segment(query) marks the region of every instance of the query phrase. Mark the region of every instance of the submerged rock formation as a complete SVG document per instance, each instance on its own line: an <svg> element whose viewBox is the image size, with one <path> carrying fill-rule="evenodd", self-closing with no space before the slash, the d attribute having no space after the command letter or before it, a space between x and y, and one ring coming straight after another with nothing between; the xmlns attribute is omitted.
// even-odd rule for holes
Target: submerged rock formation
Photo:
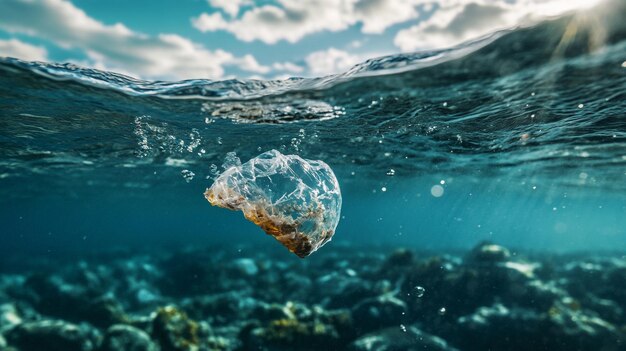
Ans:
<svg viewBox="0 0 626 351"><path fill-rule="evenodd" d="M51 256L22 270L0 271L0 351L93 351L308 350L401 351L417 350L466 351L503 350L569 351L624 350L626 343L626 315L623 311L626 258L622 253L610 254L561 255L533 253L532 258L524 257L522 253L489 243L484 243L465 254L439 254L431 256L409 250L335 245L331 250L323 250L317 260L292 260L277 248L261 251L245 246L242 252L233 249L197 248L171 252L167 250L79 258L80 265L67 259ZM83 313L104 297L124 311L124 318L114 319L107 313ZM137 295L152 295L148 302L137 301ZM63 303L64 309L51 307Z"/></svg>

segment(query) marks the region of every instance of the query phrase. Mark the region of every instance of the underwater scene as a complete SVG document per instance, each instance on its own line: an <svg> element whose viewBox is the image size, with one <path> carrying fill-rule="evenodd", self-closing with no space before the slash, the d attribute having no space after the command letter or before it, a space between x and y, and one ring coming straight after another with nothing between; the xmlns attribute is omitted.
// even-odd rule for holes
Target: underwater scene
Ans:
<svg viewBox="0 0 626 351"><path fill-rule="evenodd" d="M391 351L414 350L468 351L525 350L626 350L626 1L613 0L585 10L502 31L446 49L392 55L369 59L342 73L314 78L151 81L74 65L0 58L0 351L348 350Z"/></svg>

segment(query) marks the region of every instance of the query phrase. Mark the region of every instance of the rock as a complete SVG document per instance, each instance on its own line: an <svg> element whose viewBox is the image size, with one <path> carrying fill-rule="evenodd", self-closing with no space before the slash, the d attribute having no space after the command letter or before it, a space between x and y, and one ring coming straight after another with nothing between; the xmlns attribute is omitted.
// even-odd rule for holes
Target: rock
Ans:
<svg viewBox="0 0 626 351"><path fill-rule="evenodd" d="M310 309L303 305L289 303L285 306L284 313L289 317L272 320L259 326L255 326L242 330L243 349L250 350L310 350L343 349L353 336L352 321L350 315L347 311L326 311L319 307Z"/></svg>
<svg viewBox="0 0 626 351"><path fill-rule="evenodd" d="M113 324L126 322L127 318L120 303L113 297L101 291L94 292L81 285L68 283L59 275L48 276L41 274L35 274L26 281L25 286L29 291L28 300L35 308L40 313L74 322L86 321L98 327L107 327Z"/></svg>
<svg viewBox="0 0 626 351"><path fill-rule="evenodd" d="M318 249L331 239L339 222L342 200L338 182L331 168L324 161L314 160L306 160L296 155L284 155L275 149L264 153L243 164L234 163L218 177L204 195L212 205L234 210L241 210L246 218L260 227L286 247L293 253L302 258L307 256Z"/></svg>
<svg viewBox="0 0 626 351"><path fill-rule="evenodd" d="M497 295L498 299L494 299L488 303L485 301L484 305L495 303L496 301L504 303L505 305L544 311L548 309L557 300L567 297L567 293L561 289L552 282L545 282L538 280L524 280L506 279L511 277L507 277L501 281L505 284L499 283L502 289Z"/></svg>
<svg viewBox="0 0 626 351"><path fill-rule="evenodd" d="M96 326L104 328L117 323L124 323L128 322L128 317L125 313L120 303L113 296L103 296L94 299L89 302L84 304L84 309L79 309L80 312L84 321L88 321Z"/></svg>
<svg viewBox="0 0 626 351"><path fill-rule="evenodd" d="M395 250L389 255L384 264L385 267L390 267L407 266L413 264L415 260L414 253L410 250L405 248L401 248Z"/></svg>
<svg viewBox="0 0 626 351"><path fill-rule="evenodd" d="M13 300L10 295L14 292L20 290L23 285L25 278L23 275L13 274L0 274L0 304L12 302Z"/></svg>
<svg viewBox="0 0 626 351"><path fill-rule="evenodd" d="M142 314L140 315L132 315L128 323L123 325L129 325L134 327L140 330L144 331L150 335L152 334L153 323L154 319L153 318L155 314L151 313L147 315Z"/></svg>
<svg viewBox="0 0 626 351"><path fill-rule="evenodd" d="M606 287L610 287L610 292L605 293L603 297L609 298L613 300L622 306L626 306L626 260L623 259L620 263L614 263L613 265L607 273L606 280Z"/></svg>
<svg viewBox="0 0 626 351"><path fill-rule="evenodd" d="M377 296L380 292L375 290L372 283L360 277L346 273L346 269L338 272L334 271L324 275L315 280L315 288L311 290L315 295L317 301L321 300L326 307L331 308L338 308L351 305L355 301L359 301Z"/></svg>
<svg viewBox="0 0 626 351"><path fill-rule="evenodd" d="M253 298L246 294L239 292L229 292L219 294L200 296L184 300L182 306L192 318L200 320L208 320L211 324L224 325L242 319L246 319L251 317L252 311L256 309L259 303Z"/></svg>
<svg viewBox="0 0 626 351"><path fill-rule="evenodd" d="M405 322L407 307L406 303L396 297L394 293L388 293L377 297L364 300L356 304L352 310L355 325L360 333L383 328L392 325L398 325Z"/></svg>
<svg viewBox="0 0 626 351"><path fill-rule="evenodd" d="M113 265L110 273L111 277L105 280L112 283L113 289L111 289L119 300L124 302L125 308L138 308L146 310L152 310L163 304L163 298L160 291L155 285L162 277L162 270L154 265L151 257L140 256Z"/></svg>
<svg viewBox="0 0 626 351"><path fill-rule="evenodd" d="M200 344L200 325L196 321L189 319L185 313L173 306L166 306L157 310L153 315L152 332L152 336L160 345L163 351L180 351L193 350L198 348Z"/></svg>
<svg viewBox="0 0 626 351"><path fill-rule="evenodd" d="M98 351L158 351L159 349L157 345L152 341L147 333L137 328L127 325L120 325L122 324L109 327L106 332L102 343Z"/></svg>
<svg viewBox="0 0 626 351"><path fill-rule="evenodd" d="M94 349L94 331L82 325L75 325L63 321L53 320L44 320L33 322L26 322L19 325L8 331L5 335L7 343L11 346L17 347L21 351L90 351Z"/></svg>
<svg viewBox="0 0 626 351"><path fill-rule="evenodd" d="M474 250L465 264L441 257L417 264L407 275L408 279L403 284L400 296L407 301L411 314L432 322L438 319L438 310L444 306L447 311L444 317L452 320L472 312L482 306L490 306L497 302L501 302L508 306L516 306L533 309L547 310L556 301L567 296L567 293L553 282L546 282L539 280L535 272L541 265L525 261L499 260L508 256L499 248L493 248L489 243ZM425 298L418 298L414 292L418 285L428 292L454 292L449 294L430 294ZM488 257L482 256L485 252L489 253ZM494 257L489 255L498 252ZM481 255L475 255L479 251Z"/></svg>
<svg viewBox="0 0 626 351"><path fill-rule="evenodd" d="M143 288L139 288L136 292L133 297L133 302L140 306L149 306L159 302L163 299L160 295L149 289Z"/></svg>
<svg viewBox="0 0 626 351"><path fill-rule="evenodd" d="M257 308L252 312L252 317L264 323L269 322L273 320L290 319L294 319L296 318L291 308L291 304L284 305L275 303L270 304L262 302L258 304Z"/></svg>
<svg viewBox="0 0 626 351"><path fill-rule="evenodd" d="M22 323L22 318L13 303L5 303L0 306L0 333L9 329L10 329L19 324Z"/></svg>
<svg viewBox="0 0 626 351"><path fill-rule="evenodd" d="M474 263L490 263L501 262L505 261L509 259L511 255L509 250L501 246L497 245L487 242L483 242L470 251L467 258L468 261Z"/></svg>
<svg viewBox="0 0 626 351"><path fill-rule="evenodd" d="M470 269L456 262L448 257L435 257L416 264L407 274L398 297L404 299L409 311L409 315L415 317L432 325L442 322L447 323L457 317L470 312L480 305L491 303L495 293L501 289L499 282L491 280L487 275L483 275L476 269ZM419 298L415 291L418 286L424 289L428 294ZM443 317L439 312L441 308L446 308L446 313Z"/></svg>
<svg viewBox="0 0 626 351"><path fill-rule="evenodd" d="M300 299L299 296L306 295L309 301L313 299L313 280L301 272L293 271L288 271L280 275L278 279L279 285L275 287L269 287L266 285L259 285L253 293L257 293L259 287L263 289L267 288L268 294L263 294L266 300L271 300ZM270 272L266 275L274 274L276 276L276 272Z"/></svg>
<svg viewBox="0 0 626 351"><path fill-rule="evenodd" d="M512 255L505 259L479 259L445 254L429 259L402 249L392 254L376 248L356 249L340 245L332 250L320 252L315 260L299 260L284 256L281 248L260 252L252 247L241 249L193 248L136 255L109 256L98 265L65 263L53 257L35 263L28 261L28 273L21 273L11 266L12 274L0 273L0 351L92 350L109 351L126 349L174 351L242 350L414 350L442 349L441 338L447 342L447 349L457 348L466 351L504 350L571 351L622 351L626 342L626 313L623 302L626 295L626 258L622 254L591 256L587 254L533 254L534 262ZM124 306L128 322L115 322L107 316L115 315L115 305ZM145 303L137 303L137 293L145 290ZM103 336L91 326L94 322L103 330ZM252 264L258 269L253 275L249 269ZM160 301L178 304L164 307ZM65 320L47 320L51 315ZM45 275L47 266L55 270Z"/></svg>
<svg viewBox="0 0 626 351"><path fill-rule="evenodd" d="M465 316L459 318L457 322L460 327L458 338L458 342L463 345L468 349L473 350L494 348L495 349L508 349L536 333L539 324L543 317L537 312L527 309L516 308L512 309L508 308L501 304L496 304L492 306L479 307L473 314ZM493 338L488 335L498 335L498 338Z"/></svg>
<svg viewBox="0 0 626 351"><path fill-rule="evenodd" d="M234 260L233 264L236 269L239 273L244 275L247 276L253 276L257 274L259 270L253 259L248 258L242 258Z"/></svg>
<svg viewBox="0 0 626 351"><path fill-rule="evenodd" d="M583 350L618 350L620 334L615 327L604 321L579 309L576 305L568 306L558 303L547 314L523 308L509 308L499 304L477 309L475 313L458 319L458 328L449 335L463 350L473 351L484 350L550 350L554 351Z"/></svg>
<svg viewBox="0 0 626 351"><path fill-rule="evenodd" d="M200 251L194 251L190 252L183 251L176 252L162 261L160 265L163 270L163 276L157 281L157 286L164 294L175 297L201 295L205 295L213 292L217 289L215 282L221 282L226 281L228 276L224 275L222 270L218 270L217 265L212 264L214 259L211 253Z"/></svg>
<svg viewBox="0 0 626 351"><path fill-rule="evenodd" d="M401 279L412 268L415 263L415 256L412 250L404 248L400 248L395 250L387 256L382 264L378 266L378 271L376 275L381 279L388 279L394 281Z"/></svg>
<svg viewBox="0 0 626 351"><path fill-rule="evenodd" d="M610 322L615 323L619 323L625 320L624 315L624 310L622 306L618 305L615 301L607 299L600 298L592 294L586 294L581 302L581 304L595 311L604 319Z"/></svg>
<svg viewBox="0 0 626 351"><path fill-rule="evenodd" d="M570 350L578 348L585 350L617 350L624 347L621 343L620 339L623 335L617 327L606 321L598 317L594 312L583 310L576 301L557 302L548 312L549 329L553 334L553 338L558 341L563 350Z"/></svg>
<svg viewBox="0 0 626 351"><path fill-rule="evenodd" d="M425 350L432 351L455 351L456 349L448 345L446 341L438 337L426 333L414 326L396 326L377 331L360 337L350 344L350 351L421 351Z"/></svg>
<svg viewBox="0 0 626 351"><path fill-rule="evenodd" d="M472 351L495 349L493 350L553 350L544 346L540 339L532 336L542 335L537 332L543 317L531 310L521 309L510 309L498 304L487 307L481 307L472 314L458 319L458 329L451 333L451 340L457 343L463 350ZM494 335L499 336L494 339Z"/></svg>

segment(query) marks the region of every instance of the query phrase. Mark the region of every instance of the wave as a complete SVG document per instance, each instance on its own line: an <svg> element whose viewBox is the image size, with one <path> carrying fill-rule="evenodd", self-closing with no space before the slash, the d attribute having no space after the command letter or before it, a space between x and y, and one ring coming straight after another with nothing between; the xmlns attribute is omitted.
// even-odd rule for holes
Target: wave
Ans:
<svg viewBox="0 0 626 351"><path fill-rule="evenodd" d="M284 80L242 80L236 79L217 81L202 79L185 80L176 82L140 80L117 73L81 67L68 63L28 62L13 58L0 58L0 69L30 72L58 81L70 80L93 86L120 91L135 96L156 96L170 99L243 100L287 93L326 89L359 78L390 75L436 67L434 76L424 75L430 79L462 79L464 72L470 71L474 75L506 75L522 69L563 59L584 55L620 41L626 36L626 25L622 20L626 14L626 6L621 0L608 1L585 13L575 12L538 24L495 32L478 39L445 49L393 55L370 59L353 67L344 73L318 78L292 78ZM481 64L485 59L498 64L492 65Z"/></svg>
<svg viewBox="0 0 626 351"><path fill-rule="evenodd" d="M89 172L92 183L121 182L143 186L150 183L149 175L192 169L199 179L210 173L210 163L220 164L224 154L233 151L246 160L265 150L274 149L324 161L340 170L339 176L349 180L353 174L368 174L373 179L420 175L507 176L525 182L537 177L562 183L620 187L624 179L626 136L626 79L624 63L626 48L626 2L613 0L584 13L574 13L530 26L497 32L477 40L444 50L387 56L368 60L341 74L324 77L267 81L259 80L190 80L178 82L142 81L118 74L64 64L29 62L8 58L0 59L0 99L2 115L0 141L0 181L46 174L46 181L68 182Z"/></svg>
<svg viewBox="0 0 626 351"><path fill-rule="evenodd" d="M347 72L323 77L311 78L294 77L282 80L234 79L216 81L205 79L193 79L173 82L167 81L151 81L138 79L117 73L90 68L81 67L71 63L54 63L25 61L8 57L0 57L0 69L15 72L32 73L56 81L71 81L99 88L116 90L134 96L155 96L168 99L203 99L212 101L227 100L246 100L292 92L325 89L354 78L375 75L383 75L426 67L457 58L483 47L505 32L498 32L453 48L407 54L399 54L370 59L353 67Z"/></svg>

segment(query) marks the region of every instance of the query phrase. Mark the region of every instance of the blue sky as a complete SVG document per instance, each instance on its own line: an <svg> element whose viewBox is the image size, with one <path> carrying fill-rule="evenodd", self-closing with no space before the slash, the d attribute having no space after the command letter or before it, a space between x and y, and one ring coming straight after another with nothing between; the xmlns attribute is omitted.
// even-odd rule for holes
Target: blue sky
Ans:
<svg viewBox="0 0 626 351"><path fill-rule="evenodd" d="M117 0L2 0L0 4L0 56L17 57L22 59L58 62L71 62L79 65L118 72L141 78L173 80L193 78L225 79L230 78L285 78L291 76L319 76L341 72L368 58L390 54L451 46L496 30L534 21L592 4L592 0L269 0L262 1L244 0L129 1Z"/></svg>

